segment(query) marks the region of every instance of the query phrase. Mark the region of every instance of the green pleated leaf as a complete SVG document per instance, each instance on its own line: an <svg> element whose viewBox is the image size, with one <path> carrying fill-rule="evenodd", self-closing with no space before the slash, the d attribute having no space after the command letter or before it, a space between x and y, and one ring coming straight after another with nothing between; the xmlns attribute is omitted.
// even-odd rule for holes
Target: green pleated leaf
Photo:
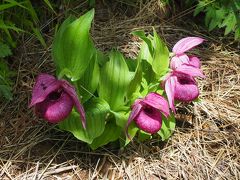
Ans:
<svg viewBox="0 0 240 180"><path fill-rule="evenodd" d="M153 60L153 53L151 53L149 49L152 47L149 47L147 43L143 41L141 45L140 51L139 54L140 59L145 60L150 64L152 64ZM149 38L151 37L150 35Z"/></svg>
<svg viewBox="0 0 240 180"><path fill-rule="evenodd" d="M59 128L70 132L78 139L82 141L86 142L90 145L94 139L99 136L104 132L105 126L105 121L106 117L110 110L110 108L108 104L104 100L98 99L91 99L86 105L86 109L85 107L86 113L86 129L87 130L83 129L81 121L79 115L76 111L73 111L69 117L65 120L59 123Z"/></svg>
<svg viewBox="0 0 240 180"><path fill-rule="evenodd" d="M144 31L135 31L131 33L136 36L137 36L143 40L145 42L149 49L150 54L153 54L153 48L150 36L148 37L146 36Z"/></svg>
<svg viewBox="0 0 240 180"><path fill-rule="evenodd" d="M159 132L158 130L158 133L162 139L162 141L164 141L168 139L172 134L174 131L176 123L175 118L172 114L167 120L165 117L163 117L162 122L162 126L160 130Z"/></svg>
<svg viewBox="0 0 240 180"><path fill-rule="evenodd" d="M127 93L127 97L130 98L131 98L131 97L133 94L135 92L140 88L142 79L142 71L141 60L139 57L137 60L137 63L138 61L136 69L133 76L132 77L129 84Z"/></svg>
<svg viewBox="0 0 240 180"><path fill-rule="evenodd" d="M98 148L111 142L116 141L119 137L121 133L121 129L120 127L116 125L114 121L109 121L106 125L105 129L101 136L100 136L93 140L92 144L90 144L90 147L94 150Z"/></svg>
<svg viewBox="0 0 240 180"><path fill-rule="evenodd" d="M89 64L88 68L87 69L82 77L78 82L77 80L77 84L79 92L79 93L82 97L81 102L83 103L85 102L92 97L98 86L100 76L100 72L99 67L97 60L97 54L95 54L93 62Z"/></svg>
<svg viewBox="0 0 240 180"><path fill-rule="evenodd" d="M153 29L154 33L153 41L154 45L154 50L152 66L154 72L161 77L165 75L167 73L169 65L169 51L167 47L163 41L160 38L155 30L156 29Z"/></svg>
<svg viewBox="0 0 240 180"><path fill-rule="evenodd" d="M107 101L110 105L111 109L116 111L123 106L124 106L126 98L127 89L130 81L131 75L129 71L128 67L123 56L120 52L114 51L112 51L109 55L109 60L102 68L100 76L99 89L98 88L99 97Z"/></svg>
<svg viewBox="0 0 240 180"><path fill-rule="evenodd" d="M129 114L129 112L123 111L117 112L111 111L114 116L116 120L116 124L121 127L124 128L125 128L128 120Z"/></svg>
<svg viewBox="0 0 240 180"><path fill-rule="evenodd" d="M73 81L79 80L82 76L87 68L92 59L91 57L95 51L95 49L92 41L89 32L94 15L94 10L91 10L79 18L75 20L71 17L65 20L61 26L54 39L52 52L53 56L54 62L57 67L58 76L62 76L65 75Z"/></svg>

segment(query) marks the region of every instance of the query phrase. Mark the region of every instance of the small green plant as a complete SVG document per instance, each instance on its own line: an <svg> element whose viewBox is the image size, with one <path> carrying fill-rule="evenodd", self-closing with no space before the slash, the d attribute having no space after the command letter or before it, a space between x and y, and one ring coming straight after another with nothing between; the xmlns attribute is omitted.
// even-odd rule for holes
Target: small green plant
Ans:
<svg viewBox="0 0 240 180"><path fill-rule="evenodd" d="M208 28L209 32L216 28L225 28L224 36L225 34L225 36L232 32L234 32L235 33L234 38L235 36L235 40L240 39L240 1L236 0L197 0L197 5L194 12L194 16L196 16L201 12L205 13L205 24Z"/></svg>
<svg viewBox="0 0 240 180"><path fill-rule="evenodd" d="M34 8L30 0L3 0L0 4L0 98L3 97L11 101L12 97L11 89L12 83L10 79L14 73L8 69L7 63L4 60L5 57L12 55L11 48L15 48L17 45L17 40L19 35L25 33L30 35L34 35L45 48L47 46L39 28L39 19L37 13L40 9L36 7ZM54 12L53 8L49 0L44 0L44 3Z"/></svg>
<svg viewBox="0 0 240 180"><path fill-rule="evenodd" d="M7 65L3 59L4 58L11 55L12 53L10 49L7 45L0 42L0 98L3 97L7 99L7 100L11 100L12 98L11 87L12 83L10 79L12 77L13 73L13 72L10 71Z"/></svg>

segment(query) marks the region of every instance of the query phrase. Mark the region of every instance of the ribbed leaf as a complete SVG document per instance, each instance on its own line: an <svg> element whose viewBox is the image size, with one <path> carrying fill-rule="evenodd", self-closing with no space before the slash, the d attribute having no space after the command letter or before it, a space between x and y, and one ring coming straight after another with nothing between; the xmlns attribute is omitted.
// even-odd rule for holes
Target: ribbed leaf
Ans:
<svg viewBox="0 0 240 180"><path fill-rule="evenodd" d="M107 144L114 141L118 139L121 133L121 128L114 123L114 121L109 121L106 125L105 129L101 136L100 136L93 140L92 144L90 144L90 146L93 150L97 149L97 148Z"/></svg>
<svg viewBox="0 0 240 180"><path fill-rule="evenodd" d="M154 72L161 77L165 75L168 70L169 64L169 51L167 47L164 43L160 38L154 28L154 35L153 39L154 47L154 52L152 66Z"/></svg>
<svg viewBox="0 0 240 180"><path fill-rule="evenodd" d="M137 63L138 61L136 69L133 76L132 77L129 84L127 93L127 97L130 98L131 98L132 94L141 86L142 76L142 71L141 60L139 57L137 60Z"/></svg>
<svg viewBox="0 0 240 180"><path fill-rule="evenodd" d="M83 129L82 124L79 118L79 114L75 111L73 111L69 117L65 120L59 123L59 128L70 132L78 139L88 143L91 144L94 139L102 134L105 128L105 120L107 113L109 113L110 109L109 105L104 100L98 99L93 99L86 104L86 125L86 130Z"/></svg>
<svg viewBox="0 0 240 180"><path fill-rule="evenodd" d="M94 10L91 10L76 20L74 22L72 18L69 18L66 20L64 22L57 33L54 39L53 46L53 58L56 65L58 69L57 69L60 76L65 75L73 81L75 81L81 78L89 64L91 62L92 56L95 51L92 40L91 40L89 32L94 15Z"/></svg>
<svg viewBox="0 0 240 180"><path fill-rule="evenodd" d="M128 67L123 56L120 52L114 51L113 51L109 54L110 59L103 67L101 71L100 77L99 90L98 88L99 97L107 101L109 104L112 110L116 110L116 111L122 106L125 104L125 100L128 86L130 81L130 77L131 75L129 71Z"/></svg>
<svg viewBox="0 0 240 180"><path fill-rule="evenodd" d="M153 52L153 47L150 39L151 39L150 35L149 37L146 36L144 31L135 31L131 33L136 36L137 36L143 40L147 45L149 49L150 54L154 53Z"/></svg>
<svg viewBox="0 0 240 180"><path fill-rule="evenodd" d="M160 130L159 132L158 130L158 133L161 137L163 142L164 141L167 140L172 134L174 131L176 123L175 121L175 117L173 115L171 116L167 119L164 117L163 116L162 122L162 126Z"/></svg>
<svg viewBox="0 0 240 180"><path fill-rule="evenodd" d="M83 103L85 102L92 97L98 86L100 74L99 66L97 60L97 54L95 54L93 62L89 64L88 68L87 69L81 79L78 81L77 82L79 92L82 97L81 102Z"/></svg>
<svg viewBox="0 0 240 180"><path fill-rule="evenodd" d="M126 127L127 121L128 121L129 113L127 113L124 111L117 112L111 111L114 116L116 120L116 123L118 126L123 128Z"/></svg>

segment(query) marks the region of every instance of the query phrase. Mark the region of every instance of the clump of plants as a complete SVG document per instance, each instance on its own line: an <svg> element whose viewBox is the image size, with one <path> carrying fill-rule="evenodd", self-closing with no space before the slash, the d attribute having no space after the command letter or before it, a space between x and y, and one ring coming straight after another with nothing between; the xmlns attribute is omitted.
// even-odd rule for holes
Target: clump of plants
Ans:
<svg viewBox="0 0 240 180"><path fill-rule="evenodd" d="M217 28L223 28L225 29L224 34L225 36L232 32L234 35L235 40L239 40L240 38L240 12L239 14L240 8L240 1L234 0L219 0L215 1L211 0L197 0L193 1L186 1L186 4L193 6L195 4L197 4L194 11L194 16L196 16L200 14L200 13L204 14L204 16L205 24L209 31L211 31Z"/></svg>
<svg viewBox="0 0 240 180"><path fill-rule="evenodd" d="M18 36L22 34L26 34L35 36L39 41L43 47L47 46L43 37L41 33L40 28L38 24L39 22L39 18L36 12L41 8L33 7L32 2L29 0L20 1L16 0L3 0L0 5L0 98L4 97L5 99L10 100L12 99L12 95L11 91L13 82L12 84L11 80L10 80L14 73L11 71L9 69L5 58L13 54L11 50L17 46ZM44 3L53 11L54 11L51 4L49 0L44 0Z"/></svg>
<svg viewBox="0 0 240 180"><path fill-rule="evenodd" d="M198 98L199 94L196 78L198 77L205 78L200 68L200 61L198 57L192 55L188 55L187 52L204 41L201 37L187 37L182 39L175 44L171 53L153 27L153 34L146 35L142 30L131 33L143 40L140 51L136 59L126 59L122 53L114 49L109 52L104 53L96 49L89 32L94 15L94 10L91 10L79 18L70 17L64 21L58 30L55 36L52 49L52 54L54 62L56 66L56 77L48 74L41 74L36 78L36 82L33 88L32 97L29 107L34 107L36 114L51 123L56 123L61 130L69 131L78 139L87 143L92 149L96 149L109 143L117 140L123 148L135 137L141 140L151 139L153 135L157 135L163 140L168 139L174 131L175 127L175 104L179 102L190 102Z"/></svg>

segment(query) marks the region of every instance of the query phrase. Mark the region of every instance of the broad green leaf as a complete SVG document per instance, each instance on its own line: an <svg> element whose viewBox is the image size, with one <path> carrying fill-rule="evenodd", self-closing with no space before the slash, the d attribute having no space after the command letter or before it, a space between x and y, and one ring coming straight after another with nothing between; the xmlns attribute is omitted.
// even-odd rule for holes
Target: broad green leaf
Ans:
<svg viewBox="0 0 240 180"><path fill-rule="evenodd" d="M199 1L194 11L194 16L197 16L200 12L204 10L205 6L205 2L201 1Z"/></svg>
<svg viewBox="0 0 240 180"><path fill-rule="evenodd" d="M133 76L132 77L129 84L127 93L127 97L130 98L131 98L132 94L138 90L141 85L142 77L142 73L141 60L139 57L137 60L137 66ZM134 61L136 61L135 59Z"/></svg>
<svg viewBox="0 0 240 180"><path fill-rule="evenodd" d="M150 48L147 44L146 42L142 42L139 54L139 58L143 60L145 60L150 64L152 64L153 58L153 57L149 49Z"/></svg>
<svg viewBox="0 0 240 180"><path fill-rule="evenodd" d="M211 20L215 18L215 13L216 9L211 6L209 6L206 8L205 23L205 24L208 28L210 23L211 21Z"/></svg>
<svg viewBox="0 0 240 180"><path fill-rule="evenodd" d="M57 67L57 72L61 74L61 70L67 69L72 72L69 74L64 74L73 81L76 81L80 79L84 73L92 59L92 56L95 51L95 49L89 33L89 32L94 15L94 10L91 10L76 20L73 21L73 18L68 18L61 26L54 39L53 46L53 57L55 64Z"/></svg>
<svg viewBox="0 0 240 180"><path fill-rule="evenodd" d="M79 92L79 93L82 97L81 102L83 103L85 102L92 97L97 88L99 83L100 73L99 66L97 60L98 58L96 53L93 57L95 59L89 65L81 79L78 82L77 80L77 84Z"/></svg>
<svg viewBox="0 0 240 180"><path fill-rule="evenodd" d="M231 31L235 30L236 24L237 24L237 20L235 15L232 11L232 13L229 13L227 17L225 19L222 24L222 27L226 26L224 34L225 35L229 34Z"/></svg>
<svg viewBox="0 0 240 180"><path fill-rule="evenodd" d="M111 112L114 116L116 120L116 124L122 128L125 128L128 120L129 114L129 112L121 111L122 112L117 112L111 111Z"/></svg>
<svg viewBox="0 0 240 180"><path fill-rule="evenodd" d="M106 125L104 132L100 136L93 140L93 141L90 145L90 147L94 150L111 142L116 141L119 137L121 133L121 129L120 127L116 125L114 121L109 121Z"/></svg>
<svg viewBox="0 0 240 180"><path fill-rule="evenodd" d="M237 28L235 32L234 38L235 40L239 40L240 38L240 26L238 27Z"/></svg>
<svg viewBox="0 0 240 180"><path fill-rule="evenodd" d="M138 64L138 60L136 59L127 58L126 61L127 64L130 72L135 72Z"/></svg>
<svg viewBox="0 0 240 180"><path fill-rule="evenodd" d="M144 31L135 31L131 33L136 36L137 36L143 40L147 45L149 49L150 54L153 54L153 48L151 40L150 41L151 36L148 37L146 36Z"/></svg>
<svg viewBox="0 0 240 180"><path fill-rule="evenodd" d="M167 120L165 117L163 117L162 122L162 126L160 130L159 132L158 130L158 133L162 139L162 141L164 141L168 139L172 134L174 131L176 123L175 118L172 114Z"/></svg>
<svg viewBox="0 0 240 180"><path fill-rule="evenodd" d="M0 42L0 58L3 58L7 56L12 55L11 48L10 50L9 46Z"/></svg>
<svg viewBox="0 0 240 180"><path fill-rule="evenodd" d="M97 61L100 67L104 66L107 61L108 63L109 58L102 52L98 50L96 50L97 57Z"/></svg>
<svg viewBox="0 0 240 180"><path fill-rule="evenodd" d="M221 8L221 9L215 11L215 15L211 20L209 26L209 31L211 31L216 27L220 25L221 25L222 21L225 17L226 12L225 9Z"/></svg>
<svg viewBox="0 0 240 180"><path fill-rule="evenodd" d="M73 111L69 117L65 120L59 123L59 128L70 132L78 139L82 141L86 142L90 145L94 139L102 134L105 128L105 121L106 117L110 110L110 108L108 104L104 100L98 99L91 99L86 105L85 112L86 110L86 122L87 122L86 126L86 130L84 129L83 129L81 121L79 115L76 111Z"/></svg>
<svg viewBox="0 0 240 180"><path fill-rule="evenodd" d="M165 75L168 70L169 64L169 51L167 47L163 41L160 38L154 28L153 32L154 30L153 44L154 42L154 52L153 57L152 68L155 73L161 77Z"/></svg>
<svg viewBox="0 0 240 180"><path fill-rule="evenodd" d="M153 70L152 66L146 61L142 61L141 64L142 69L143 77L146 81L147 83L147 85L151 83L158 82L159 80L159 78L158 78ZM148 86L147 87L148 89Z"/></svg>
<svg viewBox="0 0 240 180"><path fill-rule="evenodd" d="M130 73L127 65L123 56L120 52L115 51L111 51L109 55L109 60L103 67L101 71L100 78L99 87L98 89L99 97L107 101L110 105L111 109L117 111L120 107L124 106L126 98L128 86L130 81Z"/></svg>

